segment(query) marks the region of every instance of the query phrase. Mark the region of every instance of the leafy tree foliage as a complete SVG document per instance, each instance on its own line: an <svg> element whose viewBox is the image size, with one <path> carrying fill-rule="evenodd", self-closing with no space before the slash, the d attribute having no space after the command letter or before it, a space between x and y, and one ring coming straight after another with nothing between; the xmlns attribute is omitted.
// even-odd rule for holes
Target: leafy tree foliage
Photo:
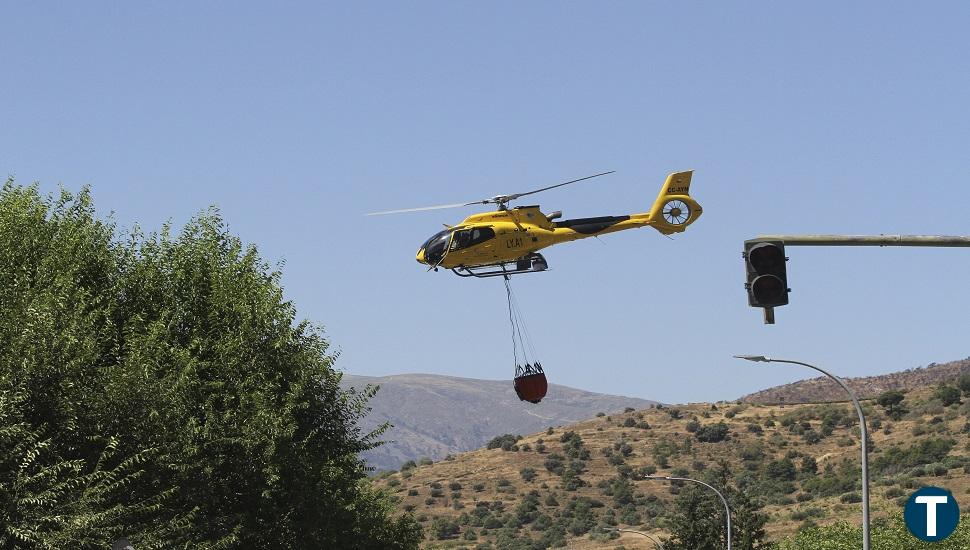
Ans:
<svg viewBox="0 0 970 550"><path fill-rule="evenodd" d="M970 517L963 517L956 532L944 541L934 542L923 542L915 538L907 530L900 516L889 522L877 522L872 528L872 547L881 550L964 550L970 547ZM781 542L778 546L778 550L855 550L861 547L862 539L861 527L850 526L844 522L833 526L808 528L801 531L793 537Z"/></svg>
<svg viewBox="0 0 970 550"><path fill-rule="evenodd" d="M970 373L964 373L958 378L956 383L958 388L962 391L963 395L970 397Z"/></svg>
<svg viewBox="0 0 970 550"><path fill-rule="evenodd" d="M890 390L881 394L877 399L877 404L884 408L889 416L895 420L899 420L907 412L905 408L902 404L905 397L901 391L895 390Z"/></svg>
<svg viewBox="0 0 970 550"><path fill-rule="evenodd" d="M938 387L934 395L939 399L944 406L948 406L962 402L961 401L961 391L956 387L946 384L944 384Z"/></svg>
<svg viewBox="0 0 970 550"><path fill-rule="evenodd" d="M723 422L717 422L719 423L702 426L698 429L695 434L696 439L701 442L705 442L714 443L722 441L726 439L729 433L729 428L727 424Z"/></svg>
<svg viewBox="0 0 970 550"><path fill-rule="evenodd" d="M500 448L505 451L518 451L517 443L523 436L511 434L505 434L503 435L495 437L487 443L487 449L493 449Z"/></svg>
<svg viewBox="0 0 970 550"><path fill-rule="evenodd" d="M103 548L122 535L139 548L416 548L421 530L409 515L395 520L387 497L370 487L359 453L375 445L380 432L364 433L358 424L375 389L342 391L333 363L336 358L319 328L295 319L295 308L282 297L278 272L271 271L252 246L245 248L213 210L196 217L176 237L168 227L147 237L136 230L121 239L112 224L97 220L88 191L52 198L8 181L0 192L0 411L0 547Z"/></svg>
<svg viewBox="0 0 970 550"><path fill-rule="evenodd" d="M770 479L784 481L794 481L797 473L795 463L790 459L786 457L780 459L771 461L765 465L765 475Z"/></svg>
<svg viewBox="0 0 970 550"><path fill-rule="evenodd" d="M911 467L941 462L947 456L956 444L955 440L947 438L926 438L918 441L909 447L891 446L873 461L873 471L883 475L890 475L902 472Z"/></svg>
<svg viewBox="0 0 970 550"><path fill-rule="evenodd" d="M675 512L669 519L669 526L672 536L664 545L665 549L688 550L725 548L726 544L726 526L725 511L722 501L708 488L694 484L689 484L681 490L675 502ZM706 481L720 490L728 500L732 515L732 537L733 547L742 550L760 550L768 547L763 541L766 534L764 528L768 518L761 510L761 505L750 498L745 491L730 486L730 466L722 461L717 467L708 472Z"/></svg>

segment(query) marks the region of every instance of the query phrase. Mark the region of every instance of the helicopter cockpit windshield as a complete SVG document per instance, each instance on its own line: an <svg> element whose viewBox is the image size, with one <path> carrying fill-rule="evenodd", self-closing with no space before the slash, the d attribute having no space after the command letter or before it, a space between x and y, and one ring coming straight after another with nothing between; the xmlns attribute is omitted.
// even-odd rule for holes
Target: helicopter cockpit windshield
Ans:
<svg viewBox="0 0 970 550"><path fill-rule="evenodd" d="M444 230L429 238L422 246L423 256L420 261L428 265L437 266L448 252L469 248L489 240L495 237L495 231L489 227L474 227L469 229L457 230Z"/></svg>
<svg viewBox="0 0 970 550"><path fill-rule="evenodd" d="M452 233L451 230L446 229L434 235L425 242L421 248L424 252L423 259L425 264L432 265L437 265L442 260L449 245Z"/></svg>

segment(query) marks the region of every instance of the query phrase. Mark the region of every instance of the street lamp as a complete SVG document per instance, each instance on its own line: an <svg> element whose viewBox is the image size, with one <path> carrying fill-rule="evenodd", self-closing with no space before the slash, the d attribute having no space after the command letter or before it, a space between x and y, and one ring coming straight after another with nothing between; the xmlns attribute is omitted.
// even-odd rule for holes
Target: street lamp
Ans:
<svg viewBox="0 0 970 550"><path fill-rule="evenodd" d="M869 488L868 453L868 430L863 410L854 392L841 379L818 367L807 363L791 360L769 358L764 356L748 355L737 355L733 357L755 362L773 362L795 364L804 366L820 372L840 385L849 395L855 407L859 417L862 439L861 461L862 467L862 493L863 515L863 550L870 550L870 543L871 539L870 530Z"/></svg>
<svg viewBox="0 0 970 550"><path fill-rule="evenodd" d="M641 479L676 481L684 481L691 482L702 485L715 492L721 500L724 505L725 509L727 540L727 550L731 550L732 546L731 523L731 512L727 501L723 494L711 485L699 480L688 478L664 476L645 476Z"/></svg>
<svg viewBox="0 0 970 550"><path fill-rule="evenodd" d="M629 529L617 529L613 528L608 530L615 532L620 533L624 532L637 534L649 539L660 550L665 550L659 539L656 537L647 533L635 530Z"/></svg>

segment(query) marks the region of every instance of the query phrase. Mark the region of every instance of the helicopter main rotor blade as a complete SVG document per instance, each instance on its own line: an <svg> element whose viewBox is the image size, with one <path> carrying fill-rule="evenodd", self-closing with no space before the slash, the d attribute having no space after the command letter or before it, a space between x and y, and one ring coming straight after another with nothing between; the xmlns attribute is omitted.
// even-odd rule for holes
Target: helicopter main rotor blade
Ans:
<svg viewBox="0 0 970 550"><path fill-rule="evenodd" d="M423 211L461 207L482 204L498 204L501 208L510 201L520 197L537 193L570 184L613 173L616 171L609 171L569 181L527 192L508 195L500 195L495 197L462 203L392 210L369 213L364 215L370 216Z"/></svg>
<svg viewBox="0 0 970 550"><path fill-rule="evenodd" d="M513 194L506 197L510 200L516 199L520 197L537 193L547 190L589 179L613 173L616 171L609 171L577 179L531 191L523 193Z"/></svg>
<svg viewBox="0 0 970 550"><path fill-rule="evenodd" d="M413 212L440 209L455 208L465 206L472 204L478 204L481 202L477 201L470 203L460 203L444 205L402 209L393 210L369 213L365 214L366 216L383 215L389 214Z"/></svg>

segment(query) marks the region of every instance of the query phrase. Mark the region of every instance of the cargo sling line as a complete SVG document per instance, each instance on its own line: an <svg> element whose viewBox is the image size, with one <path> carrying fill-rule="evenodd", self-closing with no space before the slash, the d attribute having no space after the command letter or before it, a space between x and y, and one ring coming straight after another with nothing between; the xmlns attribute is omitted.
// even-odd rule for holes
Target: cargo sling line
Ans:
<svg viewBox="0 0 970 550"><path fill-rule="evenodd" d="M543 373L542 367L538 360L528 330L514 294L510 286L510 276L504 275L504 282L506 288L513 347L513 355L515 366L515 374L516 378L527 375ZM519 362L520 350L522 363ZM530 362L530 357L535 360Z"/></svg>

